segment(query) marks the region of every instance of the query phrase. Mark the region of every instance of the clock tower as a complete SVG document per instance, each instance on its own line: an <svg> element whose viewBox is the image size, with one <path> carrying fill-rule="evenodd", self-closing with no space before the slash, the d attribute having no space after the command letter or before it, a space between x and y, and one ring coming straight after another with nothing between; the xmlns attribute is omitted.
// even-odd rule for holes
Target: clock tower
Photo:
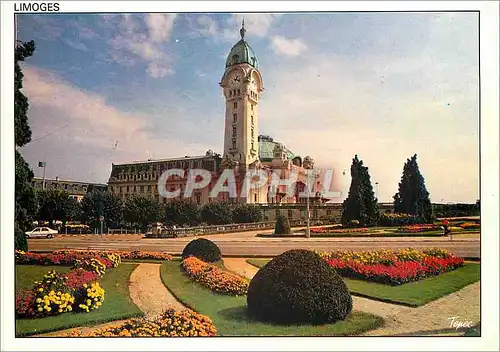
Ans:
<svg viewBox="0 0 500 352"><path fill-rule="evenodd" d="M256 164L259 160L258 135L258 105L260 93L263 91L262 80L256 56L252 49L245 40L244 21L240 30L241 39L232 48L226 60L225 71L220 82L226 103L224 142L224 160L230 160L233 165L239 165L245 169Z"/></svg>

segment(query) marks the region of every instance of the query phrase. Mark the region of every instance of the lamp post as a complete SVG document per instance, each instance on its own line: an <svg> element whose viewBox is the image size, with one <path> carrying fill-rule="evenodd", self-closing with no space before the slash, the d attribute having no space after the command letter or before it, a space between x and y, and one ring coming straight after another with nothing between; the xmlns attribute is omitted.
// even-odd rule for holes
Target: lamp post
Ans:
<svg viewBox="0 0 500 352"><path fill-rule="evenodd" d="M378 201L379 192L378 188L379 182L375 182L376 188L376 197Z"/></svg>
<svg viewBox="0 0 500 352"><path fill-rule="evenodd" d="M38 167L42 167L43 169L42 187L43 190L45 190L45 183L46 167L46 163L45 161L41 161L38 163Z"/></svg>
<svg viewBox="0 0 500 352"><path fill-rule="evenodd" d="M307 187L307 198L306 202L307 216L306 233L306 237L309 238L310 236L310 209L309 205L310 191L309 187Z"/></svg>

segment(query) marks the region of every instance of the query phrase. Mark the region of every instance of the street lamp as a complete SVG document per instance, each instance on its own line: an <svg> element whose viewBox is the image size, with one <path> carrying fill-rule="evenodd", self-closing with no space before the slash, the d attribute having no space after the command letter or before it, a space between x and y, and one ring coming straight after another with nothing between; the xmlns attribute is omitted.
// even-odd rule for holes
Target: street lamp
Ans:
<svg viewBox="0 0 500 352"><path fill-rule="evenodd" d="M38 167L42 167L43 169L43 174L42 185L42 189L45 190L45 181L46 167L46 163L45 161L41 161L38 163Z"/></svg>
<svg viewBox="0 0 500 352"><path fill-rule="evenodd" d="M375 182L376 188L376 197L378 201L379 192L378 188L379 182Z"/></svg>

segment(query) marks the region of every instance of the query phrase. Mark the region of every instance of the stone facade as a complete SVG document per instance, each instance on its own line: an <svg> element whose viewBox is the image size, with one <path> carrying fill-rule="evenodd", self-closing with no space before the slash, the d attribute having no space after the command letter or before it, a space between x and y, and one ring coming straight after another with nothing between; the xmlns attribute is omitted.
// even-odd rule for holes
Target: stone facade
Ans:
<svg viewBox="0 0 500 352"><path fill-rule="evenodd" d="M70 197L80 201L86 194L94 189L107 190L108 186L105 184L92 183L76 181L66 180L62 180L58 178L54 179L45 178L45 189L51 190L52 189L59 189L64 191L68 193ZM39 190L43 189L43 178L36 177L31 181L34 187Z"/></svg>

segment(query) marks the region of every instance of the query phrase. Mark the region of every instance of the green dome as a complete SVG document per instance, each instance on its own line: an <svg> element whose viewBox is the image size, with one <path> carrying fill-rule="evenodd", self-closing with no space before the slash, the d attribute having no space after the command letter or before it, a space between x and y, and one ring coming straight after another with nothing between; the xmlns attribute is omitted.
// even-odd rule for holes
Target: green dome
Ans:
<svg viewBox="0 0 500 352"><path fill-rule="evenodd" d="M274 141L271 137L263 135L259 135L258 139L259 153L259 159L263 162L268 162L273 160L274 156L274 151L275 145L279 143ZM286 148L285 149L289 160L291 160L296 156L291 151Z"/></svg>
<svg viewBox="0 0 500 352"><path fill-rule="evenodd" d="M232 48L227 58L226 63L226 67L234 65L243 63L247 63L256 68L258 67L258 63L257 58L253 50L250 46L244 39L245 33L246 31L244 27L244 22L240 31L241 40L236 43Z"/></svg>

